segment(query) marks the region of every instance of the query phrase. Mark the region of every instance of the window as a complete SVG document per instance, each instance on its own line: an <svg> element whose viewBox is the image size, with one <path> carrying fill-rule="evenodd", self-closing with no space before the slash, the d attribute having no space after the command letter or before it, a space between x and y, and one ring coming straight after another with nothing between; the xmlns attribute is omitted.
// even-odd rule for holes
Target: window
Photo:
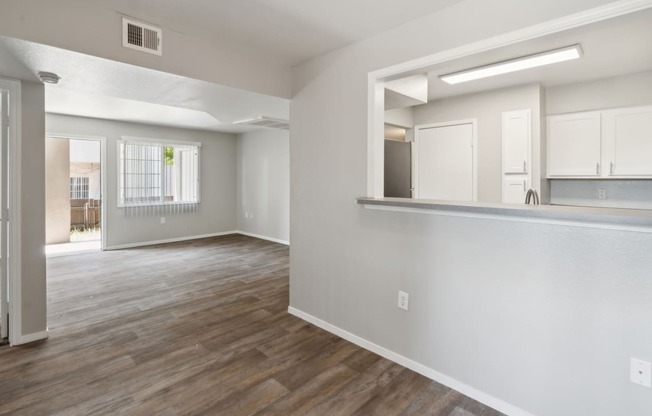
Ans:
<svg viewBox="0 0 652 416"><path fill-rule="evenodd" d="M124 207L195 203L199 203L199 155L200 143L177 143L131 138L123 138L119 143L119 206Z"/></svg>
<svg viewBox="0 0 652 416"><path fill-rule="evenodd" d="M70 177L70 199L89 199L89 177Z"/></svg>

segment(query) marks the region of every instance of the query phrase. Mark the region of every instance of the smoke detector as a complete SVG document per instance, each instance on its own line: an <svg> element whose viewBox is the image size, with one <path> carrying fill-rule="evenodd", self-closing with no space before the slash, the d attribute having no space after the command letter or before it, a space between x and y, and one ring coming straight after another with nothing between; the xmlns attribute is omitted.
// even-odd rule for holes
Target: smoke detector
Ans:
<svg viewBox="0 0 652 416"><path fill-rule="evenodd" d="M124 18L122 19L123 25L123 46L129 48L152 54L162 55L162 30L161 28L150 25L132 19Z"/></svg>
<svg viewBox="0 0 652 416"><path fill-rule="evenodd" d="M289 120L280 119L266 116L259 116L257 117L233 122L234 125L245 125L249 126L270 128L274 129L289 130Z"/></svg>
<svg viewBox="0 0 652 416"><path fill-rule="evenodd" d="M45 83L50 84L57 84L61 78L56 74L51 72L40 71L37 75L40 80Z"/></svg>

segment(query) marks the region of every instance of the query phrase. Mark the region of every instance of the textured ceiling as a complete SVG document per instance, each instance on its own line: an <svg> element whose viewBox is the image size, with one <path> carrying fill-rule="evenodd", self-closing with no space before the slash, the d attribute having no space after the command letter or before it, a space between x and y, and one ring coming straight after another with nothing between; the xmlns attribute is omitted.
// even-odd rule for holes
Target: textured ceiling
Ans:
<svg viewBox="0 0 652 416"><path fill-rule="evenodd" d="M46 85L46 111L56 113L236 133L253 129L245 126L233 126L233 121L263 116L289 120L289 100L254 93L138 67L21 40L0 37L0 71L4 76L34 80L38 71L56 72L62 79L58 86ZM463 0L354 0L307 1L303 0L79 0L83 5L134 17L161 27L196 37L225 40L245 53L259 53L263 56L273 56L289 66L402 24L426 14L432 13Z"/></svg>
<svg viewBox="0 0 652 416"><path fill-rule="evenodd" d="M0 36L0 73L10 77L25 79L35 79L34 74L44 70L58 74L61 78L59 85L46 85L46 112L107 119L236 133L251 130L250 126L232 126L233 121L264 115L282 119L289 119L289 100L260 94L179 76L25 41Z"/></svg>
<svg viewBox="0 0 652 416"><path fill-rule="evenodd" d="M46 111L65 114L230 132L246 131L251 128L233 126L231 122L263 115L283 119L289 119L289 100L249 92L24 41L0 37L0 73L8 77L34 80L34 74L42 70L58 73L63 78L59 86L47 86ZM401 24L455 3L460 0L409 0L404 2L371 0L316 2L301 0L256 0L244 1L190 0L180 2L173 0L84 0L85 4L136 17L169 29L207 38L219 37L244 46L243 53L258 49L275 54L292 64ZM452 61L430 70L429 100L532 82L554 85L652 69L652 10L642 12ZM491 79L453 86L439 82L438 75L575 43L581 43L586 55L580 60Z"/></svg>
<svg viewBox="0 0 652 416"><path fill-rule="evenodd" d="M91 5L141 19L156 25L190 35L210 39L227 39L231 43L239 45L247 52L256 51L277 56L289 66L403 24L425 15L433 13L463 0L331 0L325 1L301 0L101 0L80 0L86 5Z"/></svg>

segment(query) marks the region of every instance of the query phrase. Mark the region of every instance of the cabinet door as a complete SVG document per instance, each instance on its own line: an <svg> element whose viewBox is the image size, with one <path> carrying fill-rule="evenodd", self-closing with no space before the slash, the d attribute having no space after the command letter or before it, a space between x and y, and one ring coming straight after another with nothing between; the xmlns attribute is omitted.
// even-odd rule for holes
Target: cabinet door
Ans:
<svg viewBox="0 0 652 416"><path fill-rule="evenodd" d="M506 174L522 174L527 173L530 168L530 160L529 153L531 132L530 113L530 109L502 113L502 137L503 159L503 172Z"/></svg>
<svg viewBox="0 0 652 416"><path fill-rule="evenodd" d="M611 110L603 112L605 144L607 154L608 169L609 176L641 176L652 175L652 107L639 107L635 108Z"/></svg>
<svg viewBox="0 0 652 416"><path fill-rule="evenodd" d="M586 112L548 117L548 177L571 177L575 176L588 177L600 176L601 168L601 119L600 112Z"/></svg>
<svg viewBox="0 0 652 416"><path fill-rule="evenodd" d="M523 204L525 200L525 195L527 191L527 179L521 179L505 178L503 181L503 195L502 202L510 204Z"/></svg>

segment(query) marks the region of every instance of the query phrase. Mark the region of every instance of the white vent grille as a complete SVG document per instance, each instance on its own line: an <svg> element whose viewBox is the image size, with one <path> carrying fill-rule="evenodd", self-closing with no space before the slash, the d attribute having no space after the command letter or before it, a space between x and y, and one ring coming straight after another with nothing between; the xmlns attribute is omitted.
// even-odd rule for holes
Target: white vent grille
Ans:
<svg viewBox="0 0 652 416"><path fill-rule="evenodd" d="M289 130L289 121L265 116L259 116L259 117L243 120L237 121L232 124L239 125L246 125L260 127L271 128L276 129Z"/></svg>
<svg viewBox="0 0 652 416"><path fill-rule="evenodd" d="M129 48L158 55L162 55L162 29L136 21L125 18L123 18L123 46Z"/></svg>

